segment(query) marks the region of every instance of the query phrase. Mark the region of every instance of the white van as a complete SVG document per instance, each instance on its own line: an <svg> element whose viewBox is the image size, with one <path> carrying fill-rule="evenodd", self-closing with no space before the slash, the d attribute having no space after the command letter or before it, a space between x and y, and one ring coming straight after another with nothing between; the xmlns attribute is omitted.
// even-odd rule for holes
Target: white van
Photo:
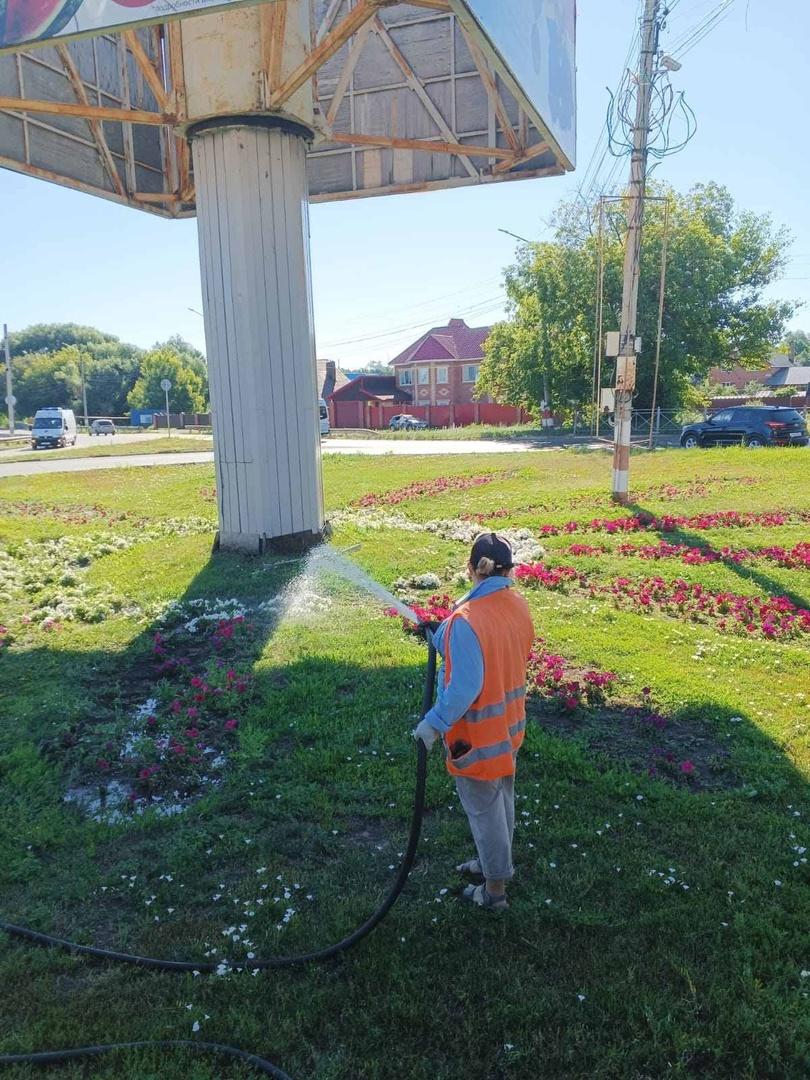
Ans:
<svg viewBox="0 0 810 1080"><path fill-rule="evenodd" d="M326 401L323 398L319 398L320 436L327 435L330 433L330 426L328 408Z"/></svg>
<svg viewBox="0 0 810 1080"><path fill-rule="evenodd" d="M77 436L77 429L75 416L72 410L54 407L37 410L31 432L31 445L34 450L47 447L65 447L69 445L75 445Z"/></svg>

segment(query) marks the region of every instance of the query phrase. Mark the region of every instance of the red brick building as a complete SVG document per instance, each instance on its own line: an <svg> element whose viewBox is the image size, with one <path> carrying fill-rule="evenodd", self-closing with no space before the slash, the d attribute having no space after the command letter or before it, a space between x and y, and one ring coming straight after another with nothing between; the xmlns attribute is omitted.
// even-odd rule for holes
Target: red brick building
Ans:
<svg viewBox="0 0 810 1080"><path fill-rule="evenodd" d="M414 405L436 406L471 403L474 399L474 392L483 356L483 346L490 332L490 327L471 328L461 319L453 318L446 326L433 328L397 356L392 362L399 389L410 394ZM477 400L488 402L492 400L485 397Z"/></svg>
<svg viewBox="0 0 810 1080"><path fill-rule="evenodd" d="M474 392L483 358L483 345L490 332L490 327L471 328L461 319L451 319L447 326L435 328L427 332L392 361L394 376L362 375L334 391L330 401L330 416L333 427L386 428L394 414L406 412L423 419L432 427L453 427L479 423L505 426L525 422L530 418L521 408L496 404L489 397L475 398Z"/></svg>

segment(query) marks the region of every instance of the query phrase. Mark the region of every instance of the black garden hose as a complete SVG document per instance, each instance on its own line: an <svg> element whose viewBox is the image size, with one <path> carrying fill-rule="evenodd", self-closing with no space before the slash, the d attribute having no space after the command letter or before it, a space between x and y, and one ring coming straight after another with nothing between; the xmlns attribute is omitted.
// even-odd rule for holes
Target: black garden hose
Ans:
<svg viewBox="0 0 810 1080"><path fill-rule="evenodd" d="M328 960L352 948L370 933L386 916L403 890L416 856L423 817L427 762L427 753L424 743L418 738L416 780L413 810L407 847L394 882L384 900L362 925L337 943L312 952L291 956L240 961L236 968L248 970L279 969ZM217 1044L180 1040L157 1042L139 1042L89 1047L40 1053L0 1055L0 1066L25 1063L46 1065L59 1064L74 1058L98 1055L120 1049L151 1047L188 1047L246 1061L265 1074L284 1080L291 1080L284 1072L265 1060L241 1050ZM212 974L220 965L213 962L172 961L79 944L0 920L0 930L38 945L63 948L76 954L168 972ZM423 718L432 705L435 686L437 659L435 648L428 638L428 659L421 713Z"/></svg>

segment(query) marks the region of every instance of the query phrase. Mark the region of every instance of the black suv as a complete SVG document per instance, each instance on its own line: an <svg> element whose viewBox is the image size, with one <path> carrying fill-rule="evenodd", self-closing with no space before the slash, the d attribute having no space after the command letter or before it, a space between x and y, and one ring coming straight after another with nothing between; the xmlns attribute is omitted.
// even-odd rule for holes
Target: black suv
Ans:
<svg viewBox="0 0 810 1080"><path fill-rule="evenodd" d="M705 421L688 425L683 428L680 442L682 447L687 448L729 445L745 445L751 447L760 447L772 445L808 446L808 430L801 415L796 409L774 406L742 406L725 409L713 414Z"/></svg>

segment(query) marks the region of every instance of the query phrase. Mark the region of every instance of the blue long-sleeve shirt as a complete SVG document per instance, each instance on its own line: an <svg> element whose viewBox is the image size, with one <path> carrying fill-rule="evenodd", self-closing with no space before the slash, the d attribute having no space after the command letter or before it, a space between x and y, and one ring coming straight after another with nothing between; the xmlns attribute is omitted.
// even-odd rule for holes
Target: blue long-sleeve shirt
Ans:
<svg viewBox="0 0 810 1080"><path fill-rule="evenodd" d="M445 685L443 664L437 681L438 689L435 703L425 717L426 721L439 732L445 733L467 712L480 693L483 686L484 668L482 651L475 632L466 620L460 618L454 620L450 626L447 619L440 624L433 636L433 644L444 660L447 654L448 645L452 647L452 668L449 682ZM490 577L478 584L461 600L460 604L512 586L512 581L504 577Z"/></svg>

